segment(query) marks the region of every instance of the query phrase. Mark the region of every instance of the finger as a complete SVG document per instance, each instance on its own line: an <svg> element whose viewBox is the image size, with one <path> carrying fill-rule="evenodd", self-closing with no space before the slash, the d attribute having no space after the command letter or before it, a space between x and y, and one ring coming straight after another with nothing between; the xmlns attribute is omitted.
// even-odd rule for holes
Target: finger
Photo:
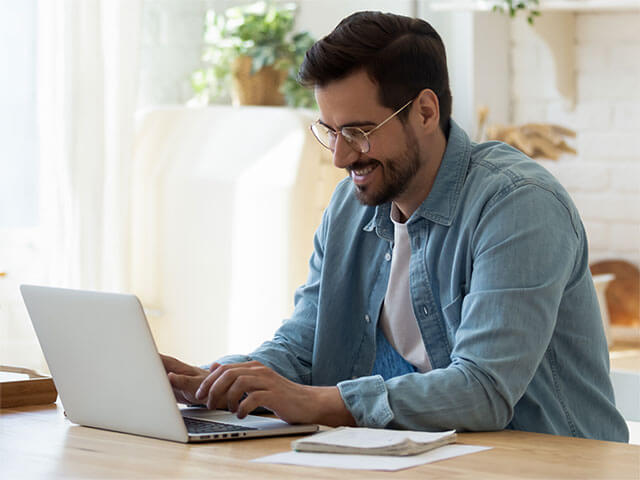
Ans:
<svg viewBox="0 0 640 480"><path fill-rule="evenodd" d="M162 360L166 371L169 372L174 372L179 374L190 375L195 375L200 373L201 369L185 363L171 356L161 355Z"/></svg>
<svg viewBox="0 0 640 480"><path fill-rule="evenodd" d="M222 366L218 364L213 364L210 368L210 372L203 381L196 392L196 397L200 400L207 398L211 386L224 371L230 367L226 366ZM214 370L214 365L217 365Z"/></svg>
<svg viewBox="0 0 640 480"><path fill-rule="evenodd" d="M177 359L173 358L173 357L161 354L160 353L160 357L164 367L167 373L173 370L173 366L174 366Z"/></svg>
<svg viewBox="0 0 640 480"><path fill-rule="evenodd" d="M237 366L239 367L228 368L224 370L212 384L208 392L207 406L210 408L220 403L223 397L226 397L229 387L235 382L238 377L255 374L256 369L255 367ZM213 375L215 375L222 369L218 369Z"/></svg>
<svg viewBox="0 0 640 480"><path fill-rule="evenodd" d="M234 367L238 364L221 365L217 362L212 364L209 368L209 374L202 382L202 383L196 392L196 398L200 400L204 400L209 395L209 391L214 382L227 370Z"/></svg>
<svg viewBox="0 0 640 480"><path fill-rule="evenodd" d="M263 378L248 375L237 378L235 382L230 386L226 394L227 409L232 412L236 412L241 401L244 400L249 393L259 390L269 390Z"/></svg>
<svg viewBox="0 0 640 480"><path fill-rule="evenodd" d="M212 364L209 370L210 374L205 379L200 386L196 393L196 398L202 400L208 397L211 387L224 372L240 368L250 368L259 366L263 366L257 362L244 362L241 363L221 365L217 363Z"/></svg>
<svg viewBox="0 0 640 480"><path fill-rule="evenodd" d="M184 375L171 372L168 375L168 377L172 387L181 391L189 395L190 397L195 398L195 392L198 387L200 383L200 378L188 375Z"/></svg>
<svg viewBox="0 0 640 480"><path fill-rule="evenodd" d="M189 399L185 396L185 392L179 388L175 387L172 382L175 382L175 379L172 380L172 377L174 374L170 372L168 375L169 381L176 400L179 403L185 404L194 403L189 401Z"/></svg>
<svg viewBox="0 0 640 480"><path fill-rule="evenodd" d="M189 404L193 403L191 400L187 399L181 390L179 390L173 389L174 395L176 399L177 402L183 404Z"/></svg>
<svg viewBox="0 0 640 480"><path fill-rule="evenodd" d="M259 407L269 408L270 410L275 411L269 404L270 392L266 390L259 390L248 393L239 404L235 413L239 419L243 419L254 410Z"/></svg>

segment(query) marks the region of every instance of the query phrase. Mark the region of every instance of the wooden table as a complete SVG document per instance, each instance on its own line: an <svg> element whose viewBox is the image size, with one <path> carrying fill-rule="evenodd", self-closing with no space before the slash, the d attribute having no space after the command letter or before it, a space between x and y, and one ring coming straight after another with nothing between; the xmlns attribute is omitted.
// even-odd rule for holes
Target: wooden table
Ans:
<svg viewBox="0 0 640 480"><path fill-rule="evenodd" d="M249 460L266 455L289 450L292 437L286 437L187 445L77 426L64 419L61 405L0 410L0 479L36 478L171 478L280 479L293 478L318 479L322 478L367 479L387 477L397 479L511 479L515 478L604 479L640 479L640 446L511 431L459 434L459 443L490 446L494 449L391 473L368 471L356 471L250 463Z"/></svg>

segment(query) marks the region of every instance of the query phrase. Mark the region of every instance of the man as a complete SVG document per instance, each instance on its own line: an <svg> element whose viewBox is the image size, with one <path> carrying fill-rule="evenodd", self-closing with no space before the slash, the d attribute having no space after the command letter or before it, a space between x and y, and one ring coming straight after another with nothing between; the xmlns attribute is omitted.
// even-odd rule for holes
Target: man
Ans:
<svg viewBox="0 0 640 480"><path fill-rule="evenodd" d="M262 405L286 421L423 430L494 430L507 428L627 442L627 427L615 407L608 372L608 354L596 297L588 267L587 242L579 216L567 193L549 173L514 148L497 142L475 145L450 117L451 103L444 46L438 34L424 21L390 14L359 12L347 18L308 51L300 72L301 83L314 87L321 117L311 128L318 140L333 152L335 165L350 174L338 185L316 234L307 283L296 292L294 312L270 340L248 356L228 356L204 370L163 357L177 399L187 403L206 403L209 408L227 408L242 417Z"/></svg>

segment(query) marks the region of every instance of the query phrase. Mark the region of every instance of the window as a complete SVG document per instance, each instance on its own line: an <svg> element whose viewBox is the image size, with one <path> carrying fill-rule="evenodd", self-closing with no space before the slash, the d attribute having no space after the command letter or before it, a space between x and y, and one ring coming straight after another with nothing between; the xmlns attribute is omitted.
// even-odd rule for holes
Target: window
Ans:
<svg viewBox="0 0 640 480"><path fill-rule="evenodd" d="M0 2L0 68L3 73L0 77L0 271L0 357L0 364L11 364L42 369L44 365L40 351L18 289L19 284L25 282L37 282L42 276L37 246L38 230L38 152L36 110L36 0L26 0L18 2Z"/></svg>

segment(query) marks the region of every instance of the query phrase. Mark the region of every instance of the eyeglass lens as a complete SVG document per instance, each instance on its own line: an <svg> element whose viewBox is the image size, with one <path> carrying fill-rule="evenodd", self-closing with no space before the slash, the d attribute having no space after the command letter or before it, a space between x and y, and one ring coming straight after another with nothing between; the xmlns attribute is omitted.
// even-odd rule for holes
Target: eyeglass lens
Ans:
<svg viewBox="0 0 640 480"><path fill-rule="evenodd" d="M343 128L341 132L346 141L356 150L360 152L364 153L368 152L369 148L368 138L365 136L363 131L357 128Z"/></svg>
<svg viewBox="0 0 640 480"><path fill-rule="evenodd" d="M361 129L353 128L347 128L342 129L340 133L348 144L357 151L365 153L369 150L368 140ZM321 124L317 123L312 125L312 131L320 143L329 149L334 151L337 139L337 133L331 129Z"/></svg>

